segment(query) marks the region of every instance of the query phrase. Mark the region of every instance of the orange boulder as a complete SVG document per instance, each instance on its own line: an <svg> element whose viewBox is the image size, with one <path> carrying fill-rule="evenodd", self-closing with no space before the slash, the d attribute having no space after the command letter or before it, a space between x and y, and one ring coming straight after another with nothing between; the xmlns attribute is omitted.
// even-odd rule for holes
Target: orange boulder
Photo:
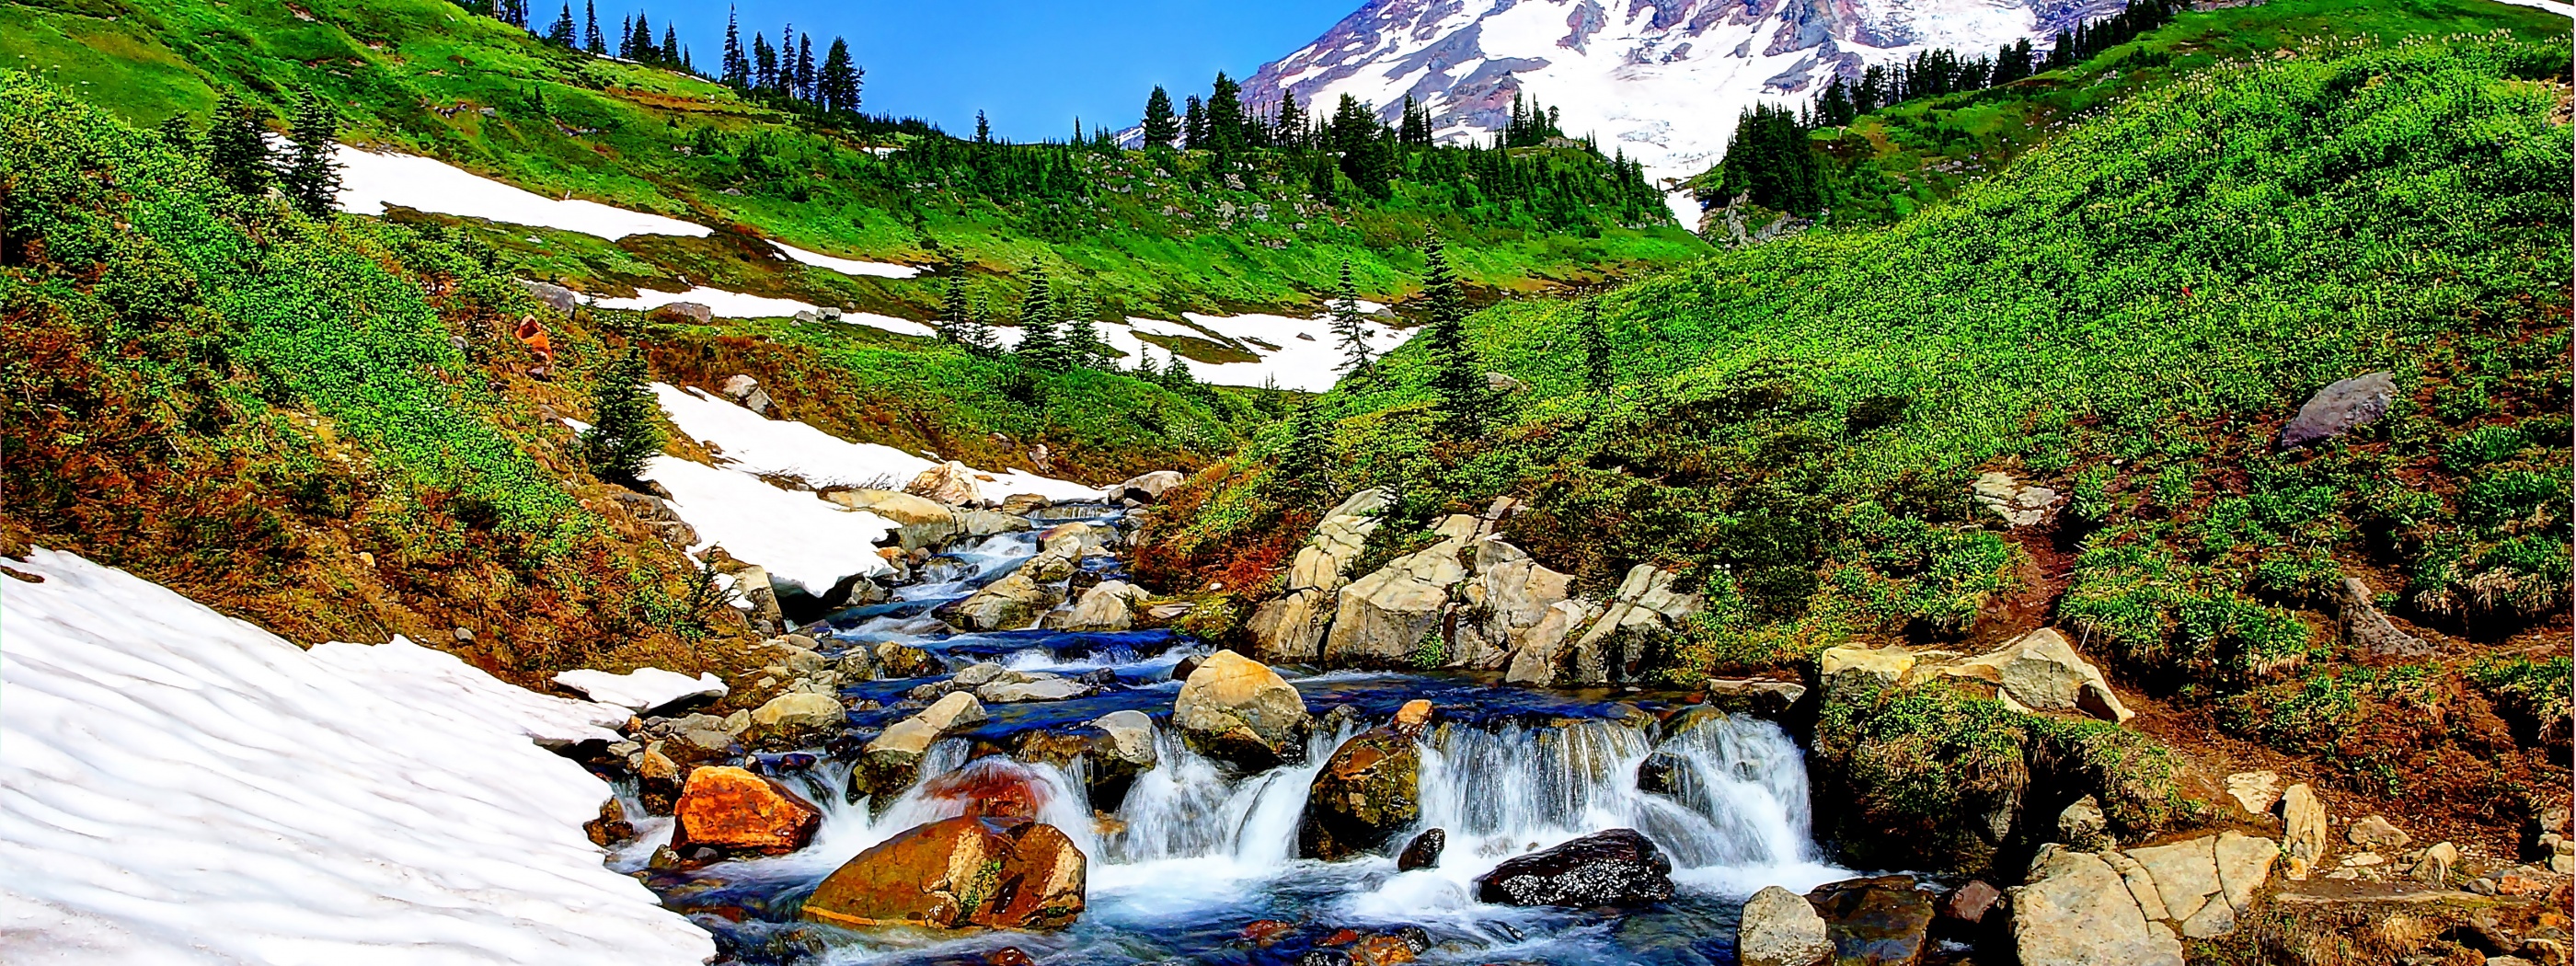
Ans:
<svg viewBox="0 0 2576 966"><path fill-rule="evenodd" d="M683 855L697 847L775 855L794 851L808 844L819 826L822 814L813 804L775 780L732 766L703 766L693 770L673 811L676 821L672 848Z"/></svg>
<svg viewBox="0 0 2576 966"><path fill-rule="evenodd" d="M1087 859L1059 829L1024 818L961 816L914 827L859 854L828 876L804 903L802 915L809 920L850 928L909 926L949 929L982 928L1051 929L1070 925L1085 907Z"/></svg>

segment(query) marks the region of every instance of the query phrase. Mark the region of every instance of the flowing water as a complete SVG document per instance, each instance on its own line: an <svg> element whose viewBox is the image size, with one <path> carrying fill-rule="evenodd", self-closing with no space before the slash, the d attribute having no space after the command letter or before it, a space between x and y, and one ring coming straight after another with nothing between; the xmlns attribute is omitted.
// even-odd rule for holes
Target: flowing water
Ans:
<svg viewBox="0 0 2576 966"><path fill-rule="evenodd" d="M954 634L928 612L1016 568L1036 551L1033 533L986 537L933 559L892 601L834 617L835 638L852 646L899 640L938 654L952 670L980 661L1071 676L1107 670L1116 683L1091 698L988 706L989 720L933 745L921 769L923 780L882 809L844 799L849 766L833 754L760 755L754 764L805 790L827 815L813 845L792 855L642 875L672 905L714 932L731 963L978 963L1008 945L1045 964L1292 963L1336 930L1420 926L1434 941L1423 962L1731 963L1735 912L1743 897L1769 883L1804 889L1848 874L1820 862L1810 834L1803 754L1775 723L1674 706L1652 695L1590 696L1502 687L1464 676L1337 672L1291 677L1320 723L1302 762L1240 776L1189 750L1168 727L1176 663L1206 648L1169 632L1074 633L1038 630ZM1088 909L1074 926L1058 932L937 933L903 930L856 933L797 922L797 905L826 874L874 844L922 823L963 813L958 788L997 781L1034 791L1039 819L1062 829L1088 858ZM1311 782L1338 743L1417 697L1433 702L1438 722L1418 739L1421 817L1415 830L1444 829L1448 844L1437 867L1399 873L1388 856L1329 863L1295 858L1297 829ZM1472 880L1507 857L1613 827L1639 829L1671 859L1681 894L1670 903L1621 915L1476 903ZM1065 731L1124 708L1155 716L1158 765L1138 776L1114 811L1094 811L1080 769L969 755L1034 729ZM894 703L925 679L859 683L846 695L887 707L851 713L851 736L831 747L850 757L866 737L912 712ZM643 838L611 858L620 869L641 870L669 821L639 822ZM1637 769L1651 754L1677 766L1667 794L1638 791ZM1261 918L1295 922L1294 930L1266 947L1242 940L1243 926ZM1055 507L1040 522L1109 518L1101 508ZM1085 568L1115 578L1116 558L1100 557Z"/></svg>

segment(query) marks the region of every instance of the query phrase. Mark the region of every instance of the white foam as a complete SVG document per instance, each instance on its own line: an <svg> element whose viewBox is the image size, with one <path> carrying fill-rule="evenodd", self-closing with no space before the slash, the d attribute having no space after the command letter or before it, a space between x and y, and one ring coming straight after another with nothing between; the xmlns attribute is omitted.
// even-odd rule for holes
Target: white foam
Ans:
<svg viewBox="0 0 2576 966"><path fill-rule="evenodd" d="M342 212L382 216L390 205L428 212L571 231L613 240L640 233L697 237L711 235L710 228L689 222L578 199L552 199L421 156L395 153L377 153L339 144L334 156L342 168L342 186L335 203Z"/></svg>
<svg viewBox="0 0 2576 966"><path fill-rule="evenodd" d="M127 573L38 548L14 568L46 578L34 584L8 580L0 624L0 687L0 961L61 963L700 964L715 954L711 937L661 905L641 883L609 870L579 827L610 795L609 785L529 740L567 738L626 710L539 695L499 682L449 655L408 644L326 645L311 652Z"/></svg>

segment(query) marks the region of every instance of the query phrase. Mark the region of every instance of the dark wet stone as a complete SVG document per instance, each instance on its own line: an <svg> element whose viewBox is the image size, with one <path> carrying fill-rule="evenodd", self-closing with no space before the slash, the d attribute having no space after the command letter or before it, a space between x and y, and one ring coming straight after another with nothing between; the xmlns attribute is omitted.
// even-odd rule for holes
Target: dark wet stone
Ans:
<svg viewBox="0 0 2576 966"><path fill-rule="evenodd" d="M1911 876L1896 875L1840 881L1817 887L1806 896L1826 921L1828 938L1833 944L1835 966L1913 966L1921 961L1928 945L1928 932L1935 913L1932 894L1916 888Z"/></svg>
<svg viewBox="0 0 2576 966"><path fill-rule="evenodd" d="M1642 792L1671 795L1679 791L1681 782L1686 781L1691 767L1687 761L1668 752L1655 752L1646 757L1637 767L1636 786Z"/></svg>
<svg viewBox="0 0 2576 966"><path fill-rule="evenodd" d="M1381 850L1394 834L1419 819L1417 745L1383 727L1356 735L1341 744L1314 779L1299 832L1299 857L1334 861Z"/></svg>
<svg viewBox="0 0 2576 966"><path fill-rule="evenodd" d="M1574 839L1549 850L1512 857L1476 881L1478 901L1525 906L1548 905L1582 908L1639 906L1669 900L1675 895L1670 863L1651 842L1634 829L1614 829Z"/></svg>
<svg viewBox="0 0 2576 966"><path fill-rule="evenodd" d="M1436 867L1445 847L1445 830L1438 828L1432 828L1417 835L1407 845L1398 858L1397 867L1400 872Z"/></svg>

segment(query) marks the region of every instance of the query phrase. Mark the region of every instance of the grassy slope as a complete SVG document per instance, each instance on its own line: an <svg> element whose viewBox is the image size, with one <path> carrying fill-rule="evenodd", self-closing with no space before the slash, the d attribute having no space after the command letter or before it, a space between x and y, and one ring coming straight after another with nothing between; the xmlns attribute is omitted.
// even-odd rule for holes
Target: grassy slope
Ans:
<svg viewBox="0 0 2576 966"><path fill-rule="evenodd" d="M2302 45L2298 56L2226 63L2104 107L1946 201L1886 229L1799 237L1719 257L1612 292L1604 301L1623 385L1605 399L1581 392L1573 306L1520 302L1474 320L1485 364L1529 382L1482 441L1439 441L1426 430L1425 360L1399 351L1384 381L1335 390L1343 486L1403 484L1408 522L1509 492L1529 501L1511 534L1598 593L1636 561L1681 565L1713 604L1660 667L1681 684L1704 672L1802 668L1819 648L1847 640L1977 644L2039 621L2071 628L2122 678L2161 703L2148 725L2170 741L2233 735L2224 754L2309 756L2344 793L2401 801L2406 814L2495 831L2564 792L2568 559L2568 51L2562 23L2528 36ZM1277 440L1195 480L1145 560L1168 585L1214 573L1258 581L1268 532L1309 512L1263 485ZM2363 575L2443 653L2404 673L2359 668L2337 644L2328 586L2341 572ZM2395 372L2400 396L2390 417L2314 453L2274 454L2270 440L2303 399L2329 381L2381 369ZM2005 470L2073 497L2047 531L2006 533L1966 500L1979 470ZM1918 711L1905 727L1976 731L1977 714ZM1974 775L1929 774L1905 788L1972 788Z"/></svg>
<svg viewBox="0 0 2576 966"><path fill-rule="evenodd" d="M1070 269L1059 274L1121 311L1169 318L1184 310L1311 307L1344 259L1353 262L1367 291L1388 297L1406 292L1417 257L1407 247L1430 228L1478 247L1470 278L1496 289L1599 279L1703 251L1696 238L1676 229L1611 230L1572 240L1506 218L1463 223L1433 200L1408 197L1336 216L1223 219L1219 211L1264 203L1283 212L1301 195L1293 186L1255 178L1240 191L1192 174L1206 159L1080 154L1087 179L1126 187L1050 213L935 188L879 187L827 173L866 165L855 140L808 130L713 83L671 72L547 48L515 29L435 0L198 3L185 0L64 0L0 7L0 65L35 70L132 121L150 125L175 112L202 117L220 87L244 88L276 105L291 86L322 89L348 114L352 138L429 154L544 192L563 192L728 227L835 254L917 262L958 260L981 272L1012 272L1043 256ZM597 250L566 255L551 236L541 269L614 288L642 281L768 274L763 291L924 316L936 301L929 281L850 280L834 273L729 257L711 245L639 260ZM750 177L734 155L755 139L771 154L822 176ZM728 156L684 153L704 128L716 133Z"/></svg>

